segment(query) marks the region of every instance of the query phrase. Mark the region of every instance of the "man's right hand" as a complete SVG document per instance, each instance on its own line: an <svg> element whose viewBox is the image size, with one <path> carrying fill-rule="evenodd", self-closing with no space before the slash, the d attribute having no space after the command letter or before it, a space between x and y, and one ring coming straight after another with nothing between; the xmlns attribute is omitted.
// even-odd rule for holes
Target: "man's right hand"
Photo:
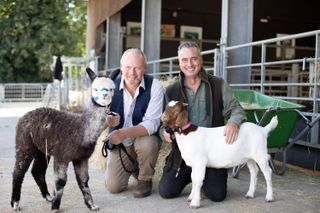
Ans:
<svg viewBox="0 0 320 213"><path fill-rule="evenodd" d="M168 132L164 130L163 132L163 136L166 142L172 143L170 142L172 142L170 133L168 133Z"/></svg>
<svg viewBox="0 0 320 213"><path fill-rule="evenodd" d="M106 121L106 125L109 127L115 127L119 125L120 121L120 115L117 113L113 113L111 114L107 114Z"/></svg>

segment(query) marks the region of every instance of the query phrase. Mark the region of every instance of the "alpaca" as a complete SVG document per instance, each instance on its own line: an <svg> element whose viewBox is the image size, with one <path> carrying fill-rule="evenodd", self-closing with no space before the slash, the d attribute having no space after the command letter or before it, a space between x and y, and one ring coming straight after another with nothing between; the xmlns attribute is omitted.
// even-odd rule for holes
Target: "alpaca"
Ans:
<svg viewBox="0 0 320 213"><path fill-rule="evenodd" d="M87 68L87 72L92 82L91 88L92 104L81 114L77 114L68 112L64 112L49 108L39 108L29 112L19 119L16 128L16 159L13 174L11 205L14 210L20 210L19 204L22 184L25 174L33 160L34 160L31 172L40 190L42 195L47 201L52 202L51 212L59 212L63 190L67 180L67 172L68 164L72 161L78 185L83 195L85 203L90 210L99 210L99 207L94 204L88 184L89 177L88 172L88 159L94 150L97 140L103 130L107 128L105 122L106 115L109 111L109 106L111 102L115 87L115 85L113 81L119 72L118 70L111 73L109 77L98 77L91 69ZM45 176L51 155L54 159L54 174L55 186L53 198L48 191Z"/></svg>
<svg viewBox="0 0 320 213"><path fill-rule="evenodd" d="M272 171L269 165L268 161L270 157L267 148L267 141L268 133L277 127L278 121L277 116L273 117L269 124L264 127L259 126L255 124L247 122L241 124L236 141L232 144L227 144L225 140L224 131L224 127L209 128L194 126L188 120L188 114L187 107L184 103L177 101L170 101L161 118L162 122L173 130L176 141L182 156L188 166L192 168L191 178L192 180L192 189L188 199L191 208L198 208L200 205L200 191L205 175L206 167L215 168L228 168L246 163L250 172L250 184L249 189L246 195L247 198L253 198L255 192L257 180L257 175L259 170L256 164L257 163L264 175L267 186L267 192L265 200L269 202L273 200L273 195L271 175Z"/></svg>

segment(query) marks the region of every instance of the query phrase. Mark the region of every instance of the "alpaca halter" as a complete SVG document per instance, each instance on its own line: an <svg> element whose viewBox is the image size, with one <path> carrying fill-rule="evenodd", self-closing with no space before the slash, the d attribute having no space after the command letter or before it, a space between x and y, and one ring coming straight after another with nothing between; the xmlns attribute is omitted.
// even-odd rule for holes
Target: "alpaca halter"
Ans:
<svg viewBox="0 0 320 213"><path fill-rule="evenodd" d="M93 104L96 106L101 107L105 107L109 108L109 105L105 106L98 103L93 99L95 98L93 98L91 99Z"/></svg>

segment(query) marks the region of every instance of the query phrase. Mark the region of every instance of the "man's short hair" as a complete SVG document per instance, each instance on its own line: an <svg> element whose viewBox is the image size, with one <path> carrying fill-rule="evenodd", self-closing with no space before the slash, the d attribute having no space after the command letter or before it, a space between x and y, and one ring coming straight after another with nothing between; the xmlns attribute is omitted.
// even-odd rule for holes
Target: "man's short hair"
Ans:
<svg viewBox="0 0 320 213"><path fill-rule="evenodd" d="M199 55L201 51L200 52L200 48L199 46L196 42L190 41L185 41L181 43L178 47L178 56L180 51L180 50L184 48L195 48L199 51Z"/></svg>
<svg viewBox="0 0 320 213"><path fill-rule="evenodd" d="M135 52L133 53L141 54L143 56L144 60L145 67L147 64L147 58L145 54L141 49L137 48L130 48L126 50L125 50L123 54L122 55L121 59L120 60L120 64L122 64L123 57L127 54L130 53Z"/></svg>

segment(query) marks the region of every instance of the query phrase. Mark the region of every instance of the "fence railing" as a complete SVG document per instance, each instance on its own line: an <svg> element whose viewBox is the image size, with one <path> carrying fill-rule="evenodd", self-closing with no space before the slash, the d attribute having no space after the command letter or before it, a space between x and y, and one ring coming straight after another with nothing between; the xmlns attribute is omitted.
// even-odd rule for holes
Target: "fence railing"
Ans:
<svg viewBox="0 0 320 213"><path fill-rule="evenodd" d="M47 88L48 84L44 83L31 83L33 84L27 83L6 83L4 84L0 84L0 101L3 102L8 102L29 101L42 101Z"/></svg>
<svg viewBox="0 0 320 213"><path fill-rule="evenodd" d="M277 98L284 99L300 103L306 105L306 108L303 114L310 119L310 122L316 121L319 115L320 87L319 78L320 80L320 30L319 30L291 35L244 44L221 48L224 56L223 76L228 76L229 72L245 67L251 68L251 77L254 69L259 70L260 79L255 83L251 82L238 84L229 84L233 87L244 87L252 89L259 89L261 93L268 94L266 90L270 92L278 90L287 90L280 95L273 94L272 96ZM260 59L254 63L246 64L228 65L227 55L231 53L229 52L250 47L260 47ZM267 46L271 47L282 48L275 44L284 43L290 43L289 49L292 53L287 57L270 57L270 54L267 54ZM319 122L317 122L311 130L311 134L307 136L309 143L301 141L296 142L305 145L320 148L319 137ZM304 49L302 50L296 49L291 45L294 43L305 43L304 42L313 43L314 48ZM281 76L284 78L276 79L270 78L272 76ZM287 67L290 66L289 72L285 72L285 67ZM278 69L271 69L274 67L278 67Z"/></svg>
<svg viewBox="0 0 320 213"><path fill-rule="evenodd" d="M255 90L273 97L284 99L306 105L307 107L302 113L313 122L319 115L319 103L320 99L319 90L320 82L319 84L320 72L319 59L320 53L319 40L320 30L287 36L259 41L245 44L227 47L221 44L219 48L200 52L207 60L204 61L204 66L207 71L215 75L226 78L231 72L238 72L241 68L246 67L250 68L251 78L248 83L234 84L230 84L233 88L244 87ZM52 88L56 91L58 102L57 106L62 106L67 109L73 102L83 106L83 102L85 94L84 91L88 86L86 81L84 69L88 64L86 59L80 60L74 60L71 58L65 58L63 65L63 81L53 84ZM160 79L169 78L179 73L178 57L172 57L148 62L148 73L153 75ZM252 47L256 53L258 48L258 54L254 54L252 59L253 63L247 64L228 65L228 52L248 47ZM320 148L319 137L319 124L315 124L307 138L306 141L297 142L303 145ZM312 37L311 42L314 42L314 47L286 46L284 41L291 41L299 39L304 39ZM0 98L8 100L24 100L33 96L21 95L26 93L22 89L19 90L21 94L15 96L11 94L11 99L3 93L7 90L0 86ZM290 50L294 49L292 58L278 57L276 52L280 48L283 54L283 48ZM46 86L44 86L41 93L43 98ZM53 97L53 93L48 91L49 97ZM72 96L78 97L72 102ZM118 67L109 70L119 69ZM207 59L211 57L211 61ZM311 40L308 40L309 45Z"/></svg>
<svg viewBox="0 0 320 213"><path fill-rule="evenodd" d="M319 63L320 49L320 44L319 40L320 30L275 38L233 46L224 46L222 43L219 48L201 52L202 56L211 55L213 63L209 65L204 64L206 70L216 75L227 79L229 72L233 71L237 72L241 68L248 67L251 73L251 78L248 83L234 84L230 83L232 88L243 87L255 90L259 90L262 93L278 98L298 102L307 106L302 113L313 121L319 116L320 86L319 77L320 79L320 67ZM163 76L171 77L179 72L178 57L172 57L164 59L151 61L148 62L148 72L159 78L163 79ZM228 54L232 51L248 47L255 48L260 48L257 54L253 54L252 63L248 64L228 65ZM298 141L299 144L320 148L319 137L319 123L316 123L307 137L308 142ZM302 43L309 43L312 36L311 41L313 47L294 46L293 44L298 44L297 39L308 39L310 40L302 40ZM287 56L288 50L291 55Z"/></svg>

